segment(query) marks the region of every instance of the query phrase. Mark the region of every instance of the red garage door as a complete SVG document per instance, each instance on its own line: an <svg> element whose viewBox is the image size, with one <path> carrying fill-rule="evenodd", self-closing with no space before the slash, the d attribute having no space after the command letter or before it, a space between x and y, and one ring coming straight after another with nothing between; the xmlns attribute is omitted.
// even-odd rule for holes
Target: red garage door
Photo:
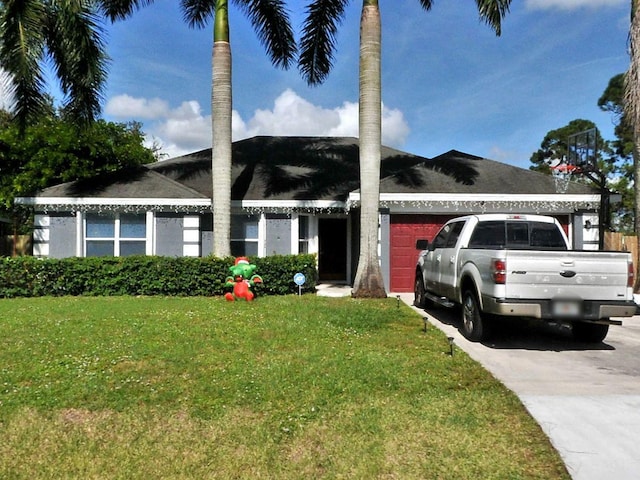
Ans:
<svg viewBox="0 0 640 480"><path fill-rule="evenodd" d="M423 239L432 240L442 225L454 216L432 215L399 215L391 215L391 224L390 233L391 239L390 252L390 288L392 292L408 292L413 291L415 268L418 252L415 247L416 239Z"/></svg>

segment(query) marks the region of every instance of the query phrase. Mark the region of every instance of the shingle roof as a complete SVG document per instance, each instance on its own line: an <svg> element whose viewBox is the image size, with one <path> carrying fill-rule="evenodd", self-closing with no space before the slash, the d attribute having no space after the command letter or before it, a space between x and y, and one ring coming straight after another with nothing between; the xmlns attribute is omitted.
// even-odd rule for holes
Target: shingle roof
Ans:
<svg viewBox="0 0 640 480"><path fill-rule="evenodd" d="M232 200L345 200L349 192L359 188L359 146L357 138L343 137L271 137L259 136L233 143ZM209 197L212 195L211 166L211 148L199 152L153 164L150 168ZM427 159L383 146L381 164L382 176L393 174L423 162Z"/></svg>
<svg viewBox="0 0 640 480"><path fill-rule="evenodd" d="M104 174L88 179L60 184L45 189L38 194L39 197L79 197L102 198L160 198L181 199L208 198L190 188L144 166L140 166Z"/></svg>
<svg viewBox="0 0 640 480"><path fill-rule="evenodd" d="M441 193L464 194L556 194L555 182L552 176L457 151L452 150L411 168L385 178L381 182L380 193ZM592 186L571 182L566 193L581 194L592 194L596 191Z"/></svg>
<svg viewBox="0 0 640 480"><path fill-rule="evenodd" d="M343 137L273 137L259 136L233 143L232 200L332 200L345 201L349 193L359 188L359 147L357 138ZM381 153L381 193L526 194L555 194L555 184L551 176L452 150L431 160L387 147L383 147ZM67 183L48 188L39 193L38 197L157 198L200 199L212 197L211 160L211 148L198 152L136 168L96 177L90 180ZM594 193L593 188L583 185L571 184L568 193Z"/></svg>

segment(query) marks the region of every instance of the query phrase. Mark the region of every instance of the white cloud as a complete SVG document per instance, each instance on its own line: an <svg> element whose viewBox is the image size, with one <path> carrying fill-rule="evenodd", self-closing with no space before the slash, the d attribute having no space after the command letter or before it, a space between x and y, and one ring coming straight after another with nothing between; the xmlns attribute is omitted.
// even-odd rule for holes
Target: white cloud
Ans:
<svg viewBox="0 0 640 480"><path fill-rule="evenodd" d="M169 113L170 109L167 102L158 98L151 99L137 98L124 94L112 98L108 101L105 107L105 113L116 118L137 119L156 119L166 117Z"/></svg>
<svg viewBox="0 0 640 480"><path fill-rule="evenodd" d="M234 141L259 135L300 136L358 136L358 103L344 102L340 107L328 108L315 105L288 88L274 100L273 109L257 109L251 118L245 121L235 109L232 114L232 133ZM162 151L171 157L181 155L209 147L211 143L211 116L202 114L200 105L195 101L185 101L177 109L170 109L165 100L155 99L134 98L127 95L120 95L108 101L106 113L121 120L147 119L152 121L144 123L144 131L157 143L163 144ZM383 106L383 144L400 148L404 143L410 130L401 111Z"/></svg>
<svg viewBox="0 0 640 480"><path fill-rule="evenodd" d="M535 10L550 9L557 9L570 10L585 7L590 7L594 8L599 7L607 7L628 4L629 0L526 0L525 4L527 8Z"/></svg>

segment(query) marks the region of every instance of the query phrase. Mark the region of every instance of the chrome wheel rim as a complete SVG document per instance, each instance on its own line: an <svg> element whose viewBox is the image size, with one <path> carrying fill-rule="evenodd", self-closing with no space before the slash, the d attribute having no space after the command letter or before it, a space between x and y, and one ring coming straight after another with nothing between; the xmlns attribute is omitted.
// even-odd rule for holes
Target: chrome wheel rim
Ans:
<svg viewBox="0 0 640 480"><path fill-rule="evenodd" d="M469 294L465 298L463 310L464 311L463 318L464 327L465 331L470 332L473 330L474 323L475 307L473 300Z"/></svg>

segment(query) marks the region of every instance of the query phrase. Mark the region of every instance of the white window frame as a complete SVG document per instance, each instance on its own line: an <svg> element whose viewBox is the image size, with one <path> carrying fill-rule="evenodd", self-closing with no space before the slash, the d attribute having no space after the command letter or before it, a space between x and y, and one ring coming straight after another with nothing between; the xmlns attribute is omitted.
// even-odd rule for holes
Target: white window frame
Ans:
<svg viewBox="0 0 640 480"><path fill-rule="evenodd" d="M240 238L232 237L230 240L231 243L236 242L244 242L245 244L251 243L257 245L257 256L263 257L266 246L266 216L263 214L232 214L231 222L233 222L233 217L257 217L257 238L246 237Z"/></svg>
<svg viewBox="0 0 640 480"><path fill-rule="evenodd" d="M307 253L316 253L316 238L317 236L314 228L316 224L314 215L308 214L293 214L291 221L292 221L291 236L292 254L300 254L300 243L307 243ZM307 217L307 237L305 238L300 237L299 231L300 225L300 217Z"/></svg>
<svg viewBox="0 0 640 480"><path fill-rule="evenodd" d="M145 242L145 255L153 255L153 212L147 212L138 215L144 215L145 221L145 238L120 237L120 221L121 215L131 215L130 213L122 212L105 213L101 212L87 212L81 215L82 219L81 223L82 227L79 233L81 240L80 244L82 249L82 256L87 257L87 241L113 241L114 245L113 257L120 257L120 248L121 242L132 241ZM114 222L114 237L87 237L87 215L102 215L111 217Z"/></svg>

